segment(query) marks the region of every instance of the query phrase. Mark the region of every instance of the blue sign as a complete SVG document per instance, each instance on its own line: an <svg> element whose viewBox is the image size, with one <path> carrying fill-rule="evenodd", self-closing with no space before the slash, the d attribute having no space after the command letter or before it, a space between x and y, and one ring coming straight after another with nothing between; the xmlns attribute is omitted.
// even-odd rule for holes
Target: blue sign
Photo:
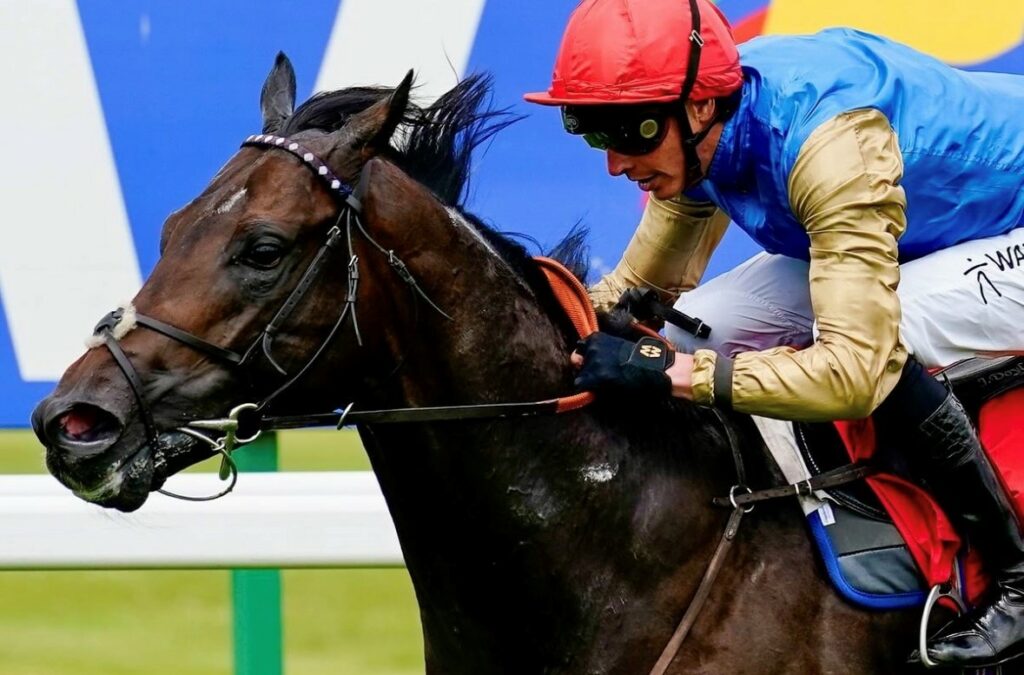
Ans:
<svg viewBox="0 0 1024 675"><path fill-rule="evenodd" d="M326 0L298 3L285 0L213 1L186 4L169 0L140 0L131 4L88 0L54 0L44 8L32 3L5 3L0 10L0 57L14 73L5 82L7 104L0 117L10 137L0 161L5 188L0 232L0 426L27 426L30 410L83 348L81 342L100 315L132 295L157 260L160 227L167 216L197 195L248 134L260 132L259 90L278 50L288 53L298 74L300 101L315 91L354 84L396 85L407 68L416 68L426 96L438 94L468 72L489 71L495 76L494 105L526 117L502 133L477 157L468 208L499 229L530 234L550 247L578 220L590 227L595 276L613 267L638 222L643 198L632 183L607 176L604 156L562 132L557 112L524 104L523 92L546 88L561 33L576 0L446 0L441 4L410 0ZM787 28L783 1L747 0L722 0L721 6L736 26L738 38ZM960 64L1024 72L1024 52L1019 39L995 52L970 52ZM757 250L741 232L730 232L713 261L709 275L730 268ZM992 50L990 39L976 48ZM972 32L958 24L959 35Z"/></svg>

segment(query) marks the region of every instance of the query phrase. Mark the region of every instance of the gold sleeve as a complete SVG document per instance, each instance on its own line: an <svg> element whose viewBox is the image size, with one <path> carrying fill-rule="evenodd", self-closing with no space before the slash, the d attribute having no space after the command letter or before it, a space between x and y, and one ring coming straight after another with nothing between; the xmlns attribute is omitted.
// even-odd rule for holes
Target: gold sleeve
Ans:
<svg viewBox="0 0 1024 675"><path fill-rule="evenodd" d="M711 353L696 355L692 389L697 402L728 404L743 412L787 419L816 420L865 418L883 401L897 382L908 354L899 338L900 306L896 291L899 280L897 241L905 229L906 196L900 184L904 167L897 139L886 117L880 111L864 109L838 115L815 130L803 145L788 180L790 204L798 220L803 224L810 238L809 280L811 300L819 335L813 345L799 352L786 347L740 354L733 359Z"/></svg>
<svg viewBox="0 0 1024 675"><path fill-rule="evenodd" d="M721 239L730 219L712 204L693 202L682 196L667 200L658 200L652 196L649 200L640 223L620 261L612 272L606 275L589 290L591 301L597 310L608 310L626 289L643 286L656 289L664 302L674 302L681 292L695 288L706 268L711 255Z"/></svg>

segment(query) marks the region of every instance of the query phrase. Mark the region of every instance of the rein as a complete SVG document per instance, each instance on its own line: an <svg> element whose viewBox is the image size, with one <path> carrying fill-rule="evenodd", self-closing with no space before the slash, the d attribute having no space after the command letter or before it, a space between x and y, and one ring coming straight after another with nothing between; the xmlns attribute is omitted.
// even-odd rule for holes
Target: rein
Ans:
<svg viewBox="0 0 1024 675"><path fill-rule="evenodd" d="M582 392L568 396L538 401L489 404L475 404L372 410L353 410L352 403L343 410L328 413L290 416L261 416L243 421L250 429L260 431L317 427L342 427L367 423L406 423L527 417L563 413L579 409L591 403L595 398L593 392ZM557 261L544 257L535 257L535 261L547 279L556 298L582 339L598 329L596 316L585 289L579 280Z"/></svg>

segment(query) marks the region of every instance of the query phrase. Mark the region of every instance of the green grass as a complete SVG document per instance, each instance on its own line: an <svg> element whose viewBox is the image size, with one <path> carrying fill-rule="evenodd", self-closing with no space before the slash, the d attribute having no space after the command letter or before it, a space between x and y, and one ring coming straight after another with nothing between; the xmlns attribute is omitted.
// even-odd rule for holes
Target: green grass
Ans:
<svg viewBox="0 0 1024 675"><path fill-rule="evenodd" d="M0 675L220 675L232 672L230 573L226 571L78 571L74 572L0 572ZM283 572L285 652L286 672L292 675L346 674L359 675L409 675L423 672L422 642L413 591L405 569L374 569L370 570L288 570ZM297 431L280 434L280 470L365 470L370 467L354 432ZM43 472L41 449L30 432L0 431L0 474ZM216 461L209 461L192 470L216 470Z"/></svg>

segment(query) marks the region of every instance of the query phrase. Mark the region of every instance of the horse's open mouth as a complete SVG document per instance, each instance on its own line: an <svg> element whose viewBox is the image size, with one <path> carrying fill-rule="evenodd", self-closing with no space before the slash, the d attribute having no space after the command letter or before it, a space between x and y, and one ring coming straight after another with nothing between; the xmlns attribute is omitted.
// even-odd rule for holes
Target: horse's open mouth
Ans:
<svg viewBox="0 0 1024 675"><path fill-rule="evenodd" d="M51 462L48 455L48 465L52 473L77 496L86 501L105 507L127 512L135 511L143 505L151 492L161 488L169 476L209 455L205 452L200 455L196 451L202 444L194 438L176 430L160 434L156 449L147 443L117 461L97 480L83 482L65 467L56 462Z"/></svg>

